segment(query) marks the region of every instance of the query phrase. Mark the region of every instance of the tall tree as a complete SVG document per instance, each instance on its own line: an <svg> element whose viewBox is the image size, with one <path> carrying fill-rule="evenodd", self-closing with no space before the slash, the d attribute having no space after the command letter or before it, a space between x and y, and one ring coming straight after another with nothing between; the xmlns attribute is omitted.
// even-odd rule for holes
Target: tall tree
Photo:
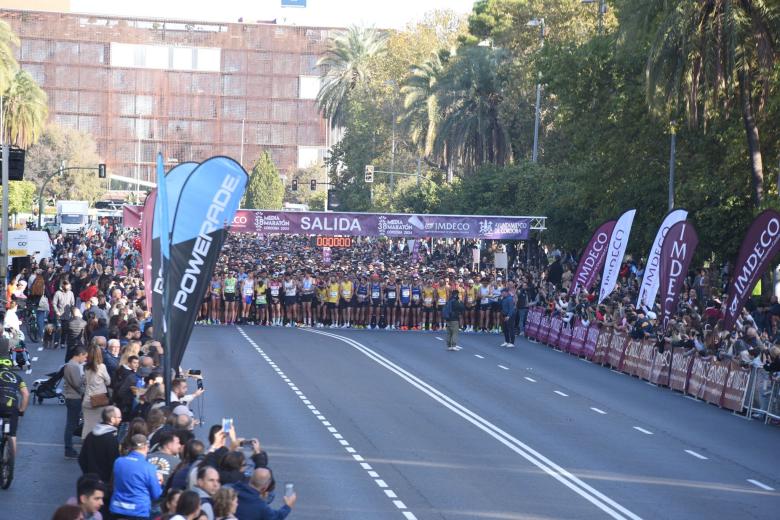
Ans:
<svg viewBox="0 0 780 520"><path fill-rule="evenodd" d="M277 169L269 153L265 150L255 163L252 169L243 204L243 207L251 209L264 209L277 210L282 208L284 195L284 186L281 180Z"/></svg>
<svg viewBox="0 0 780 520"><path fill-rule="evenodd" d="M499 114L504 94L501 70L507 56L503 50L482 46L465 46L460 49L438 82L439 104L442 109L441 121L434 143L434 153L444 156L449 165L460 163L469 171L485 163L501 165L511 162L512 149L506 124Z"/></svg>
<svg viewBox="0 0 780 520"><path fill-rule="evenodd" d="M8 89L15 74L18 69L18 64L14 56L14 48L19 46L20 42L8 23L4 21L0 21L0 92L4 92Z"/></svg>
<svg viewBox="0 0 780 520"><path fill-rule="evenodd" d="M684 113L690 123L696 125L729 111L736 100L742 117L749 155L754 206L760 206L764 193L764 172L757 116L766 104L770 78L780 47L780 13L776 3L765 0L689 0L678 2L662 0L636 2L637 15L657 23L654 41L649 54L646 71L648 104L659 113L673 118Z"/></svg>
<svg viewBox="0 0 780 520"><path fill-rule="evenodd" d="M443 70L442 59L439 52L421 64L412 66L410 76L401 88L401 92L404 96L404 110L401 118L401 122L404 128L409 134L411 140L425 156L431 156L440 120L438 95L438 82Z"/></svg>
<svg viewBox="0 0 780 520"><path fill-rule="evenodd" d="M318 63L321 73L321 87L317 97L317 102L324 117L328 119L333 128L341 126L345 123L349 94L359 85L368 80L371 72L371 59L386 50L386 34L371 28L352 27L337 34L329 40L327 49Z"/></svg>
<svg viewBox="0 0 780 520"><path fill-rule="evenodd" d="M3 112L5 135L4 140L22 148L27 148L37 141L43 131L48 114L47 98L46 94L37 84L30 74L23 70L18 70L14 76L8 88L3 95Z"/></svg>

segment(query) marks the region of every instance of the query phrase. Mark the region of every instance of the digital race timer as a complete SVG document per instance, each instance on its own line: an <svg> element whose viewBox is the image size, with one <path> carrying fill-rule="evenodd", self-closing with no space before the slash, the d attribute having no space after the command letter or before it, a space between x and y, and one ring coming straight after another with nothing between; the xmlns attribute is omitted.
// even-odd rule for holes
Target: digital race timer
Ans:
<svg viewBox="0 0 780 520"><path fill-rule="evenodd" d="M352 237L326 236L317 236L315 243L317 247L346 248L351 247L353 243Z"/></svg>

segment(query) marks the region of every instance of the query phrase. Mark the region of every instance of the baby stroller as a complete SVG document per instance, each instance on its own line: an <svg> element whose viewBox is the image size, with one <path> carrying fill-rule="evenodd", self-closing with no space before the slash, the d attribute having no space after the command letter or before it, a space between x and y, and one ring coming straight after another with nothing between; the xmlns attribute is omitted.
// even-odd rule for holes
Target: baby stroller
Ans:
<svg viewBox="0 0 780 520"><path fill-rule="evenodd" d="M64 364L58 371L47 374L48 379L39 379L33 382L32 387L32 392L33 396L32 400L33 404L42 404L45 399L57 399L60 404L65 404L65 401L60 384L64 376Z"/></svg>
<svg viewBox="0 0 780 520"><path fill-rule="evenodd" d="M31 369L31 358L24 341L24 334L20 331L9 328L4 329L3 337L8 340L8 355L12 362L20 369L30 371Z"/></svg>

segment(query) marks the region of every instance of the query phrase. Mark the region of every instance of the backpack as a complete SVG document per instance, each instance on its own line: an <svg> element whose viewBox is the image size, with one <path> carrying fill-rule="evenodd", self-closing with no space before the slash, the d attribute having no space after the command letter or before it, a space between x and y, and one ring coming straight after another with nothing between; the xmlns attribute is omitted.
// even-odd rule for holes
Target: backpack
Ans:
<svg viewBox="0 0 780 520"><path fill-rule="evenodd" d="M449 321L451 318L453 314L452 309L452 300L449 300L445 305L442 310L442 317L443 317L445 321Z"/></svg>

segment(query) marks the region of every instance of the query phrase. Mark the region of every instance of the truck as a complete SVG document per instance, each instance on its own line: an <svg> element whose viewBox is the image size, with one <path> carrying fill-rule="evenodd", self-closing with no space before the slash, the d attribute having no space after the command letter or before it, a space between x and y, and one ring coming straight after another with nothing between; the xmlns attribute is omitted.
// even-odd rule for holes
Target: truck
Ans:
<svg viewBox="0 0 780 520"><path fill-rule="evenodd" d="M89 221L89 203L86 201L57 201L57 223L60 229L63 234L77 234L86 231Z"/></svg>

